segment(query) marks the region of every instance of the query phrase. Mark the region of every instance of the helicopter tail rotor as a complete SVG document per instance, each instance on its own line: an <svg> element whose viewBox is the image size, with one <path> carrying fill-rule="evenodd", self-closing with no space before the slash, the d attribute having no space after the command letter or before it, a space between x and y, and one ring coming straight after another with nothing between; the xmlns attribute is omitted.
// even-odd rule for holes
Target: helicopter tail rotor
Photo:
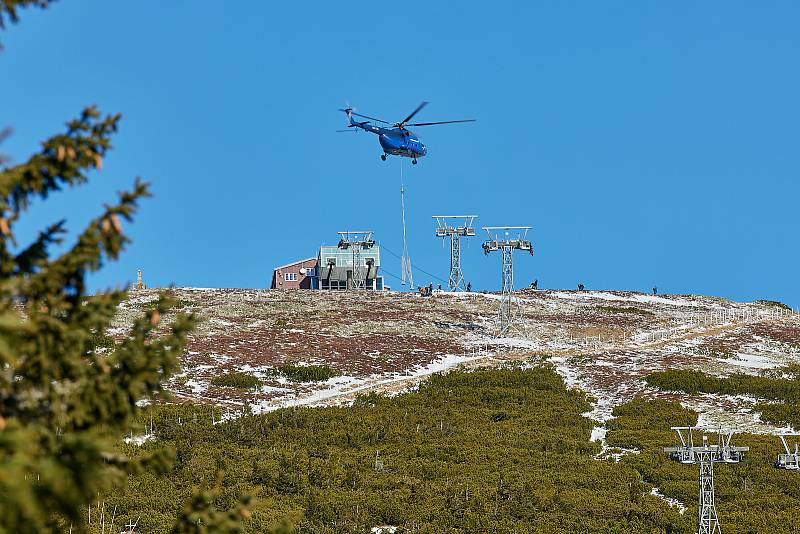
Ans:
<svg viewBox="0 0 800 534"><path fill-rule="evenodd" d="M348 123L348 129L342 130L336 130L337 133L350 132L357 132L359 128L353 128L359 124L353 118L355 109L350 106L349 102L346 102L346 108L341 108L338 110L343 112L347 115Z"/></svg>
<svg viewBox="0 0 800 534"><path fill-rule="evenodd" d="M344 109L340 109L338 110L343 112L347 115L348 123L349 126L352 126L354 122L353 119L353 114L354 110L348 103Z"/></svg>

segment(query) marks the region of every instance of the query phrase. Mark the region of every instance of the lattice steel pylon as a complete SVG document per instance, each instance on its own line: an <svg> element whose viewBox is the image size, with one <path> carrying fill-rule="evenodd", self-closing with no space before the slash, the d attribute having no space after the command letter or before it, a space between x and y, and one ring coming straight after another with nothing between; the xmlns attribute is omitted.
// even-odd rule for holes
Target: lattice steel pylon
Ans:
<svg viewBox="0 0 800 534"><path fill-rule="evenodd" d="M352 252L352 268L351 275L347 281L347 289L366 290L367 266L362 260L361 255L361 251L374 247L373 231L343 231L337 233L341 236L338 244L338 248L344 250L350 249Z"/></svg>
<svg viewBox="0 0 800 534"><path fill-rule="evenodd" d="M532 256L534 252L531 242L527 238L527 234L531 227L527 226L500 226L498 227L483 227L488 236L488 240L484 242L482 246L485 254L498 250L502 251L502 284L501 301L498 318L498 327L499 335L505 335L512 327L518 314L518 304L515 299L514 294L513 263L513 249L528 251Z"/></svg>
<svg viewBox="0 0 800 534"><path fill-rule="evenodd" d="M410 257L408 250L405 211L405 192L403 176L403 163L401 157L400 161L401 203L401 216L403 232L403 249L401 259L401 284L404 285L408 282L408 286L413 289L414 285L413 280L413 274Z"/></svg>
<svg viewBox="0 0 800 534"><path fill-rule="evenodd" d="M671 458L686 464L699 463L698 509L698 534L721 534L718 515L715 505L714 463L718 462L731 463L737 463L742 460L744 452L749 451L749 447L737 447L729 445L734 432L718 430L717 444L709 444L707 435L703 434L701 446L695 446L693 431L698 430L703 431L695 427L670 427L676 431L681 442L681 447L665 447L664 452L669 454Z"/></svg>
<svg viewBox="0 0 800 534"><path fill-rule="evenodd" d="M450 237L450 271L448 285L450 291L464 291L466 288L463 273L461 267L460 242L462 237L470 237L475 236L475 230L472 225L477 216L475 215L457 216L448 216L441 215L431 217L437 221L436 236L444 238Z"/></svg>

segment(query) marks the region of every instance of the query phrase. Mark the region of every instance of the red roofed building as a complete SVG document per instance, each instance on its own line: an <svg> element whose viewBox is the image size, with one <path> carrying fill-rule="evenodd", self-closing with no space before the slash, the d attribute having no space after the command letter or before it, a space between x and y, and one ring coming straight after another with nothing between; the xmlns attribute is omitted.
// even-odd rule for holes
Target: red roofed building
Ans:
<svg viewBox="0 0 800 534"><path fill-rule="evenodd" d="M318 259L315 257L302 260L275 268L273 274L271 289L312 289L315 285L313 282L317 275L317 267Z"/></svg>

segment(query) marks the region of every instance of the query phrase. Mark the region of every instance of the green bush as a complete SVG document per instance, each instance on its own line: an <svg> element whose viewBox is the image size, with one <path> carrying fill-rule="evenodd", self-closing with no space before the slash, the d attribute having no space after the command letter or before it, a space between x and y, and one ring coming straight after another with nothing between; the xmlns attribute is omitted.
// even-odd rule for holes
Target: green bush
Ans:
<svg viewBox="0 0 800 534"><path fill-rule="evenodd" d="M772 378L764 376L755 376L744 374L734 374L723 378L711 376L699 371L685 370L669 370L656 372L647 376L646 380L648 384L663 390L676 391L683 391L694 394L699 393L716 393L732 395L739 395L744 394L766 399L778 400L786 402L800 402L800 381L794 379L780 378ZM791 372L797 371L793 368Z"/></svg>
<svg viewBox="0 0 800 534"><path fill-rule="evenodd" d="M244 532L260 532L288 517L301 533L329 534L370 532L376 525L398 525L398 532L531 534L585 532L645 534L656 533L691 534L693 517L683 517L647 491L636 471L618 464L594 460L600 445L588 441L594 422L580 415L592 407L584 393L568 389L552 369L534 368L522 370L485 370L434 375L415 391L395 396L363 395L354 407L294 407L212 423L208 407L152 406L140 419L147 424L152 416L161 445L175 448L180 462L161 479L134 474L127 490L114 490L100 499L126 517L165 517L153 531L162 531L191 487L223 470L222 507L241 491L258 496ZM184 410L199 410L197 418Z"/></svg>
<svg viewBox="0 0 800 534"><path fill-rule="evenodd" d="M697 467L671 461L662 448L676 445L677 437L669 426L694 424L698 415L674 402L637 400L616 408L608 424L608 446L640 449L617 462L594 460L601 446L588 441L594 422L580 415L592 407L584 393L567 389L559 376L547 367L521 370L484 370L434 375L415 391L395 396L363 395L350 407L294 407L217 422L207 406L150 406L143 412L137 423L155 425L158 441L144 444L145 451L157 445L175 448L178 459L175 468L159 478L151 474L132 474L127 488L113 490L99 498L124 518L150 517L152 531L166 531L194 485L224 472L219 503L227 507L240 492L259 496L243 532L263 532L287 517L301 533L328 534L369 532L375 525L398 525L398 532L557 534L571 533L682 534L696 533ZM772 463L782 446L775 436L735 435L735 443L752 447L742 464L720 466L715 473L723 532L792 532L800 500L797 474L774 469ZM683 516L650 493L651 484L690 507ZM130 454L134 447L120 443L121 453Z"/></svg>
<svg viewBox="0 0 800 534"><path fill-rule="evenodd" d="M294 382L305 382L324 381L341 374L326 365L315 365L303 366L290 363L286 363L278 368L278 371L288 379Z"/></svg>
<svg viewBox="0 0 800 534"><path fill-rule="evenodd" d="M788 425L794 428L800 428L800 407L795 403L763 403L758 405L754 408L761 413L761 420L779 426L783 426Z"/></svg>
<svg viewBox="0 0 800 534"><path fill-rule="evenodd" d="M755 303L772 307L775 307L787 310L791 309L789 306L779 301L765 300L756 300Z"/></svg>
<svg viewBox="0 0 800 534"><path fill-rule="evenodd" d="M113 338L105 334L93 332L90 336L89 341L89 349L93 352L97 353L102 352L112 352L116 347L116 343Z"/></svg>
<svg viewBox="0 0 800 534"><path fill-rule="evenodd" d="M232 372L223 375L217 376L211 379L211 384L216 386L231 387L242 389L251 389L259 387L261 384L261 380L255 376L242 372Z"/></svg>

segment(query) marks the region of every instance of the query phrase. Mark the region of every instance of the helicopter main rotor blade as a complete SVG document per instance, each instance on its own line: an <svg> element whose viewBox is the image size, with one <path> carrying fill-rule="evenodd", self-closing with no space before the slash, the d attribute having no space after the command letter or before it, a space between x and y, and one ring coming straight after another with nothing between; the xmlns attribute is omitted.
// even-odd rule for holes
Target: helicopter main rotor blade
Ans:
<svg viewBox="0 0 800 534"><path fill-rule="evenodd" d="M357 113L353 112L352 111L352 115L361 117L386 124L391 125L391 123L383 120L372 117Z"/></svg>
<svg viewBox="0 0 800 534"><path fill-rule="evenodd" d="M463 120L443 121L435 122L419 123L407 124L407 126L415 126L413 127L423 126L443 124L459 123L474 122L477 120L473 119L466 119L468 120Z"/></svg>
<svg viewBox="0 0 800 534"><path fill-rule="evenodd" d="M416 115L421 109L425 107L428 103L427 101L423 101L415 110L402 121L397 124L402 125L404 125Z"/></svg>

